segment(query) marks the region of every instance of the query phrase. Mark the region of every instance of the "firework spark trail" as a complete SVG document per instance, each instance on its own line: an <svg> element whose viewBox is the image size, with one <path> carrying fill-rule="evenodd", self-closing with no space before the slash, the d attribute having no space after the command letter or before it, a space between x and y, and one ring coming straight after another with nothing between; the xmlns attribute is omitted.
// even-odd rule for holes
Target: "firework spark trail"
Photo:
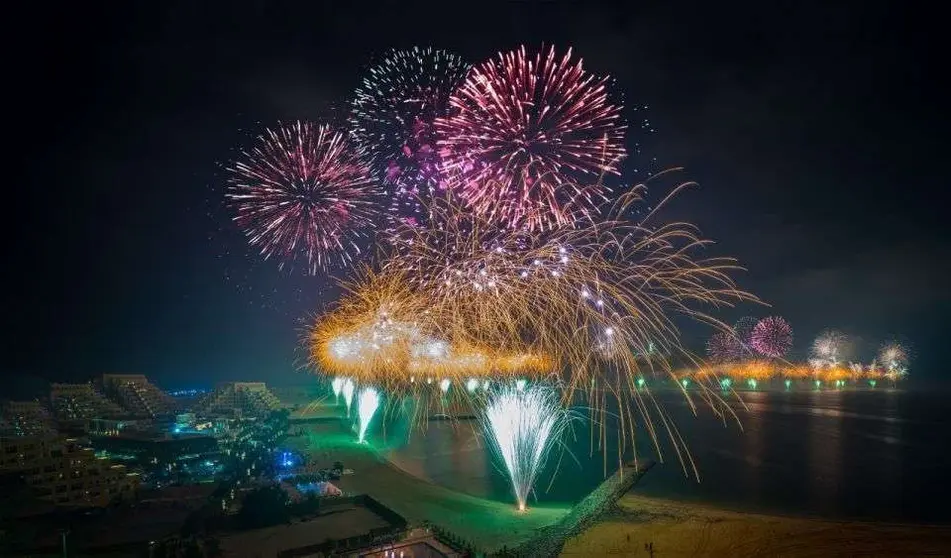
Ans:
<svg viewBox="0 0 951 558"><path fill-rule="evenodd" d="M354 393L355 389L355 385L353 381L348 377L344 382L341 390L344 397L345 402L347 410L347 417L350 417L350 411Z"/></svg>
<svg viewBox="0 0 951 558"><path fill-rule="evenodd" d="M690 254L706 245L688 224L674 223L651 230L619 219L573 228L561 228L543 235L493 229L491 224L463 213L459 218L446 218L444 226L418 231L402 246L401 257L388 260L384 269L405 274L441 314L439 321L453 339L480 339L493 346L511 343L518 330L530 329L545 354L560 354L579 346L584 353L575 356L586 359L592 346L603 352L631 350L642 355L648 352L651 345L665 352L678 347L678 333L667 314L671 309L704 321L716 321L689 307L693 303L725 304L731 299L750 298L737 290L727 274L737 267L730 259L694 260ZM564 343L566 331L571 337L583 336L578 343ZM471 332L460 337L460 329Z"/></svg>
<svg viewBox="0 0 951 558"><path fill-rule="evenodd" d="M682 349L672 315L677 313L729 330L702 309L755 298L736 288L729 274L739 268L731 259L696 259L692 254L708 245L688 223L671 223L651 228L622 219L641 191L637 187L604 213L606 220L534 234L499 229L455 205L449 205L449 217L437 219L440 226L414 231L398 249L400 256L385 260L382 272L367 279L326 316L318 320L312 336L312 356L323 370L362 377L398 389L416 369L406 364L407 347L390 344L393 349L369 351L366 358L340 363L330 349L343 332L363 331L375 321L382 300L395 300L386 308L401 308L396 323L408 322L428 337L445 340L451 348L474 348L486 358L476 358L434 377L449 377L463 385L469 376L519 372L529 375L555 373L563 376L562 397L568 403L579 393L588 397L592 414L608 412L596 390L608 390L630 432L622 433L622 447L641 419L659 450L650 414L656 406L643 403L650 391L634 389L636 379L647 373L670 373L665 354L690 355ZM704 387L684 393L695 413L694 396L704 400L715 412L736 416L721 402L719 392ZM675 446L680 444L671 427L665 428ZM689 454L678 446L686 470ZM513 357L497 358L499 352ZM362 367L359 373L348 367Z"/></svg>
<svg viewBox="0 0 951 558"><path fill-rule="evenodd" d="M390 218L395 222L417 223L425 218L425 203L440 188L439 157L433 125L435 119L446 115L450 95L466 76L469 66L459 56L443 50L415 47L407 50L391 49L368 73L356 91L351 106L349 121L356 140L369 153L376 174L385 184Z"/></svg>
<svg viewBox="0 0 951 558"><path fill-rule="evenodd" d="M358 414L359 422L358 426L359 430L358 439L359 443L364 443L367 429L379 406L380 400L378 392L373 387L368 387L362 389L359 395L358 402Z"/></svg>
<svg viewBox="0 0 951 558"><path fill-rule="evenodd" d="M535 231L572 223L578 216L590 215L606 198L601 176L618 173L618 164L625 154L623 143L625 126L620 123L620 108L608 100L606 78L599 79L584 70L580 59L574 60L570 49L559 59L553 47L530 57L523 47L476 66L449 100L452 109L449 116L435 120L439 150L450 187L462 196L475 212L511 227Z"/></svg>
<svg viewBox="0 0 951 558"><path fill-rule="evenodd" d="M338 377L334 377L331 384L332 390L335 397L335 401L338 399L342 389L345 381L344 378Z"/></svg>
<svg viewBox="0 0 951 558"><path fill-rule="evenodd" d="M759 353L770 358L781 358L792 348L793 334L791 326L782 318L778 316L772 316L760 320L754 328L751 337L751 346Z"/></svg>
<svg viewBox="0 0 951 558"><path fill-rule="evenodd" d="M251 150L242 152L242 158L227 169L231 175L226 196L236 212L234 219L265 259L280 259L280 267L300 259L310 275L335 263L347 265L361 252L359 241L374 224L378 192L372 181L361 150L350 142L347 135L324 126L299 121L268 130L259 137Z"/></svg>
<svg viewBox="0 0 951 558"><path fill-rule="evenodd" d="M535 385L521 390L509 386L492 395L487 404L482 420L484 429L493 449L505 465L505 470L511 482L518 509L523 512L537 476L541 472L551 447L559 441L568 423L566 412L562 409L556 392L544 386Z"/></svg>

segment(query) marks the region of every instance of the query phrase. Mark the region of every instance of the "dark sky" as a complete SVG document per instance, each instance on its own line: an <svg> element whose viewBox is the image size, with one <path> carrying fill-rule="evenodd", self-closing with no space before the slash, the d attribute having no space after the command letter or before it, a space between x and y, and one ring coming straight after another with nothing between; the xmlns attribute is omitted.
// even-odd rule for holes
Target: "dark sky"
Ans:
<svg viewBox="0 0 951 558"><path fill-rule="evenodd" d="M573 46L593 72L612 74L627 106L647 103L656 133L647 144L662 166L679 165L701 186L677 201L670 215L689 218L719 242L715 252L737 256L748 269L739 282L774 306L724 313L730 319L746 313L783 315L793 324L800 353L820 328L837 327L858 336L868 349L896 334L912 341L920 374L938 376L934 355L948 316L946 207L948 125L939 30L934 17L895 3L800 2L681 5L662 8L598 7L588 2L467 3L464 10L447 1L428 5L354 1L303 8L272 2L228 2L216 8L169 2L151 3L154 9L39 6L18 20L6 51L8 142L13 144L14 181L6 183L9 265L5 266L5 366L12 381L82 379L105 372L143 372L172 387L236 378L291 379L301 318L319 309L326 281L284 275L250 255L221 208L222 164L255 131L280 119L337 118L369 62L389 47L433 46L453 50L475 62L521 44Z"/></svg>

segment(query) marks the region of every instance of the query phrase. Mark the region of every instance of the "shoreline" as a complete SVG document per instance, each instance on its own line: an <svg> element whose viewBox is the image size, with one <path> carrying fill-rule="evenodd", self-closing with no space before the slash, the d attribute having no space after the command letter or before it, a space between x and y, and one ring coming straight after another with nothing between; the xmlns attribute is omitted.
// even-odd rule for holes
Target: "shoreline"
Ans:
<svg viewBox="0 0 951 558"><path fill-rule="evenodd" d="M951 549L951 525L922 525L869 521L835 520L790 517L778 515L730 511L701 504L690 504L639 495L632 491L618 501L618 510L605 516L596 524L566 544L562 556L652 556L646 545L652 545L653 552L667 556L784 556L807 557L845 556L903 556L946 555Z"/></svg>
<svg viewBox="0 0 951 558"><path fill-rule="evenodd" d="M713 504L639 495L636 488L618 500L618 506L580 534L567 541L561 556L650 556L644 545L653 543L653 551L669 556L774 555L811 557L868 555L892 556L951 555L951 525L919 524L856 518L827 518L808 515L732 509ZM342 461L356 473L342 478L339 485L342 490L370 495L413 523L429 521L486 551L517 547L566 516L573 504L541 505L519 514L510 503L487 499L440 485L418 474L397 459L391 459L386 445L372 447L355 443L352 433L340 423L331 421L301 425L309 434L300 440L301 449L317 457L322 453Z"/></svg>

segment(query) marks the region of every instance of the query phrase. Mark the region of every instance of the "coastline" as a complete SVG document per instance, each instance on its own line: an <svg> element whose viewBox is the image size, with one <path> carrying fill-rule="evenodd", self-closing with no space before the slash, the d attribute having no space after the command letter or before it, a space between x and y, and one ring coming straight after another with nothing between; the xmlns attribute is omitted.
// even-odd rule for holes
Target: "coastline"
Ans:
<svg viewBox="0 0 951 558"><path fill-rule="evenodd" d="M706 505L677 502L629 493L620 500L618 509L579 536L566 543L562 556L652 556L646 545L653 545L653 552L665 556L780 556L803 557L852 556L924 556L947 555L951 549L951 526L907 524L808 518L729 511Z"/></svg>
<svg viewBox="0 0 951 558"><path fill-rule="evenodd" d="M651 556L645 545L653 543L653 552L667 556L918 556L951 555L951 526L910 524L809 516L721 508L711 504L680 501L639 495L636 490L619 499L617 508L579 535L567 541L561 556ZM355 443L353 436L341 423L329 422L302 425L309 434L300 440L301 450L316 456L324 453L342 461L356 473L342 478L339 485L344 491L369 494L413 523L427 521L451 532L486 551L515 547L530 540L546 527L557 522L571 509L566 506L538 506L519 514L510 503L490 500L441 486L398 459L391 459L386 444L376 448Z"/></svg>

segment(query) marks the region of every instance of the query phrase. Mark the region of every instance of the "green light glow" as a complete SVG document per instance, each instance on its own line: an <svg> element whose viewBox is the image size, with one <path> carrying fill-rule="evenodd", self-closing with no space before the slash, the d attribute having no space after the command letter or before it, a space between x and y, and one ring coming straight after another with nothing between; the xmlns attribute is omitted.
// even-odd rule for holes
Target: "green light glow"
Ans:
<svg viewBox="0 0 951 558"><path fill-rule="evenodd" d="M751 379L748 380L748 384L752 389L756 389L757 387L757 380L751 378Z"/></svg>
<svg viewBox="0 0 951 558"><path fill-rule="evenodd" d="M876 387L877 382L875 381L877 380L870 380L869 383L872 388Z"/></svg>
<svg viewBox="0 0 951 558"><path fill-rule="evenodd" d="M639 377L637 380L637 386L643 388L646 382L644 378L643 377Z"/></svg>
<svg viewBox="0 0 951 558"><path fill-rule="evenodd" d="M785 380L785 385L786 389L789 389L791 385L791 380L787 380L789 379Z"/></svg>
<svg viewBox="0 0 951 558"><path fill-rule="evenodd" d="M684 388L687 388L689 384L689 380L685 378L681 382Z"/></svg>
<svg viewBox="0 0 951 558"><path fill-rule="evenodd" d="M732 380L729 378L722 378L720 382L721 388L726 390L730 388L732 384Z"/></svg>

